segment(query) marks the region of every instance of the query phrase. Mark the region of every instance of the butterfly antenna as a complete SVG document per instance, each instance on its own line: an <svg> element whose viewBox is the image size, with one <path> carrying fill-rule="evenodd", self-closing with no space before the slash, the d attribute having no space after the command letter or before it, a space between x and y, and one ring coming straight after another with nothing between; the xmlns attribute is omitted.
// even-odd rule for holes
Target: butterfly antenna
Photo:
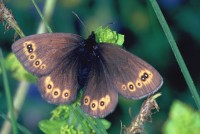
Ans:
<svg viewBox="0 0 200 134"><path fill-rule="evenodd" d="M90 33L85 24L84 23L74 11L71 12L77 17L77 18L81 23L87 32Z"/></svg>
<svg viewBox="0 0 200 134"><path fill-rule="evenodd" d="M110 25L115 25L115 22L110 22L106 24L101 27L106 27Z"/></svg>

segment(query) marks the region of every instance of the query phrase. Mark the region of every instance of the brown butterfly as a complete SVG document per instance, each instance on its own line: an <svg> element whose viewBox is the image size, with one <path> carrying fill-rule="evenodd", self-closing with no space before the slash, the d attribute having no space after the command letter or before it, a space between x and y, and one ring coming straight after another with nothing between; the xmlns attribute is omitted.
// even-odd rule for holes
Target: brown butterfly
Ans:
<svg viewBox="0 0 200 134"><path fill-rule="evenodd" d="M91 116L98 117L105 117L115 109L118 101L118 93L127 98L136 99L140 99L150 95L157 91L161 86L163 82L162 78L158 72L153 67L134 55L115 45L106 43L97 43L95 40L95 35L93 31L88 39L84 39L80 36L75 34L57 33L52 33L32 35L18 40L12 45L12 49L18 59L27 70L38 77L38 83L42 97L50 103L59 104L70 103L76 100L78 90L83 87L84 91L82 101L82 109Z"/></svg>

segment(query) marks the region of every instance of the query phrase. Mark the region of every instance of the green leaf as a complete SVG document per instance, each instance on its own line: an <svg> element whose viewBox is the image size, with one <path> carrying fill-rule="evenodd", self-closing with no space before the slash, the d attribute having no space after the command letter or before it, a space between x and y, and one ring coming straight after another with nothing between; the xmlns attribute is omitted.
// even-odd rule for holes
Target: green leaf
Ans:
<svg viewBox="0 0 200 134"><path fill-rule="evenodd" d="M111 126L111 122L107 121L109 120L104 119L100 119L100 120L104 126L106 130L110 128Z"/></svg>
<svg viewBox="0 0 200 134"><path fill-rule="evenodd" d="M76 102L71 105L61 105L57 107L51 112L52 114L51 118L48 120L44 120L39 123L39 126L42 131L46 134L56 133L65 134L71 133L72 134L83 134L88 133L92 134L96 133L99 134L106 133L105 127L107 130L110 126L112 124L104 119L96 119L95 119L86 114L81 110L80 105L80 97L81 99L80 95L79 98ZM102 126L98 125L100 124L104 125ZM99 121L102 123L98 123ZM89 119L89 123L88 121Z"/></svg>
<svg viewBox="0 0 200 134"><path fill-rule="evenodd" d="M45 133L46 134L59 134L61 131L61 127L62 127L67 123L63 120L42 120L44 121L40 121L39 126L41 131Z"/></svg>
<svg viewBox="0 0 200 134"><path fill-rule="evenodd" d="M95 31L96 42L101 43L108 43L115 44L121 47L122 47L122 46L124 42L124 35L116 33L116 31L112 31L110 28L106 27L104 29L101 25L101 27L97 28Z"/></svg>
<svg viewBox="0 0 200 134"><path fill-rule="evenodd" d="M172 106L170 112L170 116L168 120L165 124L163 130L164 134L196 134L200 132L200 112L194 110L185 104L179 101L175 101Z"/></svg>
<svg viewBox="0 0 200 134"><path fill-rule="evenodd" d="M18 61L16 57L12 52L11 55L10 53L6 59L6 69L7 69L13 72L12 74L13 76L14 77L19 80L22 80L30 82L35 82L37 78L26 71L19 61Z"/></svg>

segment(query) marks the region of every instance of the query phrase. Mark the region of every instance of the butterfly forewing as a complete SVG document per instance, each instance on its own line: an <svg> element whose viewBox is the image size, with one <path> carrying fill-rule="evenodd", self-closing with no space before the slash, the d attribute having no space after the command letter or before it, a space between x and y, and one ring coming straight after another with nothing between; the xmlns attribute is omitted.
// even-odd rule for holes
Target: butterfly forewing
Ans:
<svg viewBox="0 0 200 134"><path fill-rule="evenodd" d="M102 51L102 56L104 57L105 61L105 65L107 68L110 77L114 83L115 86L118 92L122 95L128 98L136 99L140 99L154 93L155 92L160 88L163 82L162 78L158 72L150 65L141 59L134 55L114 45L110 44L101 44L99 45Z"/></svg>
<svg viewBox="0 0 200 134"><path fill-rule="evenodd" d="M83 41L83 39L79 36L74 34L54 33L49 33L47 34L42 34L32 35L21 39L17 41L12 45L12 49L15 54L24 67L30 72L38 76L50 73L52 70L62 62L65 57L66 59L66 54L71 51L78 47L79 43Z"/></svg>

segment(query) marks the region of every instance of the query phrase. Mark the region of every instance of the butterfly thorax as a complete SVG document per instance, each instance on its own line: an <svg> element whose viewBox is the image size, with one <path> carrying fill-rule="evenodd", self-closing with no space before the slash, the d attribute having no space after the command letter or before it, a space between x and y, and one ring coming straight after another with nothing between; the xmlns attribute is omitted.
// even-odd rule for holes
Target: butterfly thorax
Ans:
<svg viewBox="0 0 200 134"><path fill-rule="evenodd" d="M90 36L89 35L88 39L85 40L84 43L83 42L85 49L90 53L95 55L93 56L98 56L98 48L99 50L98 44L95 39L95 35L93 31Z"/></svg>
<svg viewBox="0 0 200 134"><path fill-rule="evenodd" d="M97 61L98 61L100 56L100 50L98 44L95 39L95 35L93 31L90 36L87 38L89 39L87 39L82 42L80 47L79 48L79 52L80 56L79 60L80 60L79 64L78 73L78 82L81 87L83 87L87 81L89 73L91 69L92 64L94 64L96 60Z"/></svg>

